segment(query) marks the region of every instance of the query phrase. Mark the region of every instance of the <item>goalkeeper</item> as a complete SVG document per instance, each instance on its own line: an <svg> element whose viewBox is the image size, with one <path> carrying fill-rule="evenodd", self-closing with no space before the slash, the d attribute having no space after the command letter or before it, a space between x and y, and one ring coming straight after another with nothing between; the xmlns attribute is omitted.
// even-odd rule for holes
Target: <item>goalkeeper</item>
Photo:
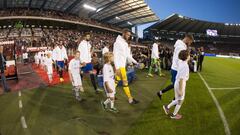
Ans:
<svg viewBox="0 0 240 135"><path fill-rule="evenodd" d="M129 105L130 104L136 104L140 102L138 101L132 97L128 84L128 82L126 68L127 61L133 62L134 63L138 65L137 61L135 61L132 57L131 53L130 52L129 43L131 35L131 31L127 29L124 29L123 32L122 36L119 35L116 40L113 47L114 59L114 63L116 71L116 76L115 83L116 87L118 83L121 79L123 83L123 89L128 98Z"/></svg>
<svg viewBox="0 0 240 135"><path fill-rule="evenodd" d="M157 43L154 43L152 47L151 60L151 65L149 66L149 70L148 75L149 77L153 77L152 71L154 66L155 68L156 66L157 71L159 76L164 76L164 74L162 74L161 69L160 61L159 56L159 51L158 46L159 42L155 42Z"/></svg>

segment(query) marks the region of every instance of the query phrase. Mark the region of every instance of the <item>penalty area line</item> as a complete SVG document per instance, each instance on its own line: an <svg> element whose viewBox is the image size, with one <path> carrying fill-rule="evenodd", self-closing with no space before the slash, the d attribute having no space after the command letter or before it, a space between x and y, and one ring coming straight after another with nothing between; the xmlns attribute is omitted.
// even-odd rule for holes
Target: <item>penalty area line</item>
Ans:
<svg viewBox="0 0 240 135"><path fill-rule="evenodd" d="M223 111L217 99L213 93L212 90L207 83L200 73L198 73L198 74L205 85L207 87L208 91L210 94L217 108L222 121L224 126L225 134L227 135L231 135L230 128L229 130L229 125L227 121Z"/></svg>

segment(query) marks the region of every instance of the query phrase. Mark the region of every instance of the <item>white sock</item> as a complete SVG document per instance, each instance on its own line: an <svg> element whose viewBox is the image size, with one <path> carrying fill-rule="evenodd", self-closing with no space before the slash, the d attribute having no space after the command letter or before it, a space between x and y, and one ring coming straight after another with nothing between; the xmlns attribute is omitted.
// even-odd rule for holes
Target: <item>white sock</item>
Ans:
<svg viewBox="0 0 240 135"><path fill-rule="evenodd" d="M162 91L159 91L159 94L162 95Z"/></svg>
<svg viewBox="0 0 240 135"><path fill-rule="evenodd" d="M106 105L112 101L110 100L109 98L105 100L104 104Z"/></svg>
<svg viewBox="0 0 240 135"><path fill-rule="evenodd" d="M178 100L173 100L167 107L168 109L177 104L178 102Z"/></svg>
<svg viewBox="0 0 240 135"><path fill-rule="evenodd" d="M79 91L79 87L75 87L74 91L75 89L75 96L78 97L80 96Z"/></svg>
<svg viewBox="0 0 240 135"><path fill-rule="evenodd" d="M112 100L110 101L111 107L112 108L114 108L114 100Z"/></svg>
<svg viewBox="0 0 240 135"><path fill-rule="evenodd" d="M174 110L173 115L176 115L180 109L181 107L181 105L176 105L175 109Z"/></svg>

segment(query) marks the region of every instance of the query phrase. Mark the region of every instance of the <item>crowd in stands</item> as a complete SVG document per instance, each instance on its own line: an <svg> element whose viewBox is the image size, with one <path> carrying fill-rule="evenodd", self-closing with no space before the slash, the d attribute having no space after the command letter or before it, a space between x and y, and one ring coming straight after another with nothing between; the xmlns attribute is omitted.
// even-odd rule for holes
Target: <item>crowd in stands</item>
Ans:
<svg viewBox="0 0 240 135"><path fill-rule="evenodd" d="M2 17L11 16L32 16L45 17L59 19L61 19L75 21L90 24L104 27L111 28L117 30L121 30L121 29L115 26L108 24L101 23L95 20L89 18L85 18L70 14L57 11L49 10L41 10L33 9L35 10L27 9L9 9L5 10L1 10L0 12L0 16Z"/></svg>
<svg viewBox="0 0 240 135"><path fill-rule="evenodd" d="M78 45L81 40L84 33L83 31L71 30L54 29L34 28L21 28L19 29L13 28L11 29L5 29L1 30L0 35L0 39L9 40L15 40L16 44L17 55L20 57L28 47L49 47L54 48L55 45L61 42L66 48L70 57L76 49ZM115 34L103 32L91 32L92 37L91 42L95 52L96 58L101 58L101 51L104 47L104 46L108 45L111 52L117 35ZM148 68L150 64L150 60L151 49L152 43L145 44L141 45L138 43L137 47L135 42L130 43L133 45L131 49L134 60L135 59L140 63L144 63L145 67ZM162 41L159 47L159 52L161 63L161 67L166 70L171 70L171 65L174 47L174 42ZM204 46L204 50L207 54L208 52L212 53L217 52L222 53L227 50L239 52L238 49L232 49L227 47L235 47L233 45L226 47L223 45L217 45L209 44ZM199 43L195 43L191 48L191 54L193 63L198 61L199 50L198 49L203 45ZM217 48L221 46L226 48L225 49ZM11 47L6 50L12 51Z"/></svg>

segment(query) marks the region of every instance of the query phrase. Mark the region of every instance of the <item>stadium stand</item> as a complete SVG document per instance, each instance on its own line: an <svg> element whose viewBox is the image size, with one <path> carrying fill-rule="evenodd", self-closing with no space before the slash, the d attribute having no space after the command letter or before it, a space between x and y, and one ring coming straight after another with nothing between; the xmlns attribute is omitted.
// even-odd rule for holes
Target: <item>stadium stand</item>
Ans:
<svg viewBox="0 0 240 135"><path fill-rule="evenodd" d="M198 48L202 46L204 46L206 52L210 53L219 54L224 54L226 55L230 53L236 53L240 54L239 41L240 43L240 35L239 31L240 29L240 25L236 24L220 23L214 22L210 22L187 17L177 14L173 14L165 19L149 27L144 30L144 39L147 40L159 39L164 42L173 46L173 45L177 39L181 39L185 34L186 33L190 33L194 35L195 41L193 47Z"/></svg>

